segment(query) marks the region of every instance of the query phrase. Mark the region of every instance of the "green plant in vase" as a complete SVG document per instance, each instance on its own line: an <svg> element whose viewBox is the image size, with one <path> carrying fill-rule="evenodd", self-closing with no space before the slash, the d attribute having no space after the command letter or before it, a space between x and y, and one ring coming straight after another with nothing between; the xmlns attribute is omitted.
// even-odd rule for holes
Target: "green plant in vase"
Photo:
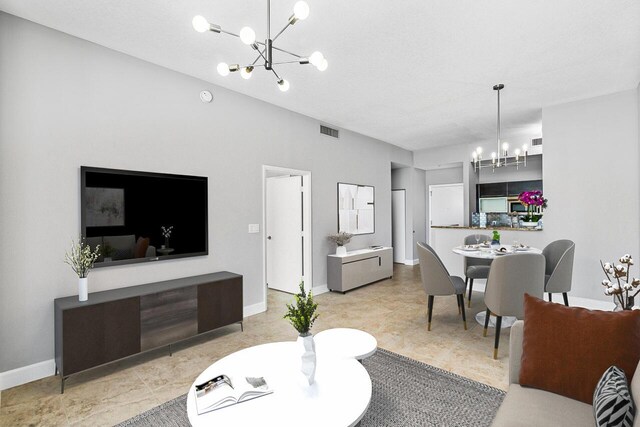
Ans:
<svg viewBox="0 0 640 427"><path fill-rule="evenodd" d="M492 240L491 244L493 245L494 244L499 245L500 243L500 233L496 230L495 229L492 233Z"/></svg>
<svg viewBox="0 0 640 427"><path fill-rule="evenodd" d="M307 294L304 288L304 281L299 284L300 292L294 295L295 303L286 305L287 311L284 316L299 333L297 342L301 352L301 370L310 385L313 384L316 370L316 361L315 344L312 335L310 331L315 321L320 315L316 312L318 305L313 299L312 290Z"/></svg>

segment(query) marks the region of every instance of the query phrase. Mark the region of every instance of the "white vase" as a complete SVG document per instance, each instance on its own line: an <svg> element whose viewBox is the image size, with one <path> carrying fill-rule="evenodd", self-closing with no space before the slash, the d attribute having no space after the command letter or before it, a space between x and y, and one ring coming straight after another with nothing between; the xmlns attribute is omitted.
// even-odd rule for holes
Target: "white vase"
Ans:
<svg viewBox="0 0 640 427"><path fill-rule="evenodd" d="M529 222L523 221L522 223L523 227L532 228L536 228L538 226L538 222Z"/></svg>
<svg viewBox="0 0 640 427"><path fill-rule="evenodd" d="M88 299L88 278L84 277L86 278L79 278L78 285L79 301L87 301Z"/></svg>
<svg viewBox="0 0 640 427"><path fill-rule="evenodd" d="M301 371L306 378L309 385L313 385L316 368L316 355L314 338L312 334L305 336L298 336L297 342L301 352Z"/></svg>
<svg viewBox="0 0 640 427"><path fill-rule="evenodd" d="M346 255L347 253L347 251L345 246L337 246L336 253L336 255Z"/></svg>

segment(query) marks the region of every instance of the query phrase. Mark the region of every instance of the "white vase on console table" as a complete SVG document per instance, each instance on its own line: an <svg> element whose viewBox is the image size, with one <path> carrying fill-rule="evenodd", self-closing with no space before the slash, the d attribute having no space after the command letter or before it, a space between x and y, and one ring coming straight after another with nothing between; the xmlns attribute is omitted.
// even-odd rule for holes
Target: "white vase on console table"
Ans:
<svg viewBox="0 0 640 427"><path fill-rule="evenodd" d="M84 278L80 277L78 280L78 289L79 301L87 301L88 299L88 279L89 278L85 277Z"/></svg>
<svg viewBox="0 0 640 427"><path fill-rule="evenodd" d="M336 255L346 255L347 253L346 246L337 246L336 253Z"/></svg>

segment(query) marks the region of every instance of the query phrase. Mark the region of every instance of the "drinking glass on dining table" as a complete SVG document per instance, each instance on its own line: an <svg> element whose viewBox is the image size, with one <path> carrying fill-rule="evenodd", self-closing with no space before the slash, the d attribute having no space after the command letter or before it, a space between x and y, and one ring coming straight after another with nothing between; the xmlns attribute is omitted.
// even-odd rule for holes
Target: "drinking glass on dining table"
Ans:
<svg viewBox="0 0 640 427"><path fill-rule="evenodd" d="M478 246L481 236L481 235L477 233L474 235L475 241L476 239L476 243Z"/></svg>

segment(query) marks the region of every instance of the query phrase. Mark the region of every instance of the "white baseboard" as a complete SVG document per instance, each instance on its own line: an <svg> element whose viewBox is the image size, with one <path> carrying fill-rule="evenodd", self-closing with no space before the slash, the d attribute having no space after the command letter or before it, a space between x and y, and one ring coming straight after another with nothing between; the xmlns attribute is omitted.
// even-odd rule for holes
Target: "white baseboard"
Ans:
<svg viewBox="0 0 640 427"><path fill-rule="evenodd" d="M50 376L54 374L55 364L54 358L52 359L0 373L0 391L4 390L33 381L41 379Z"/></svg>
<svg viewBox="0 0 640 427"><path fill-rule="evenodd" d="M312 290L314 296L329 292L328 286L325 284L326 285L321 285L313 287Z"/></svg>
<svg viewBox="0 0 640 427"><path fill-rule="evenodd" d="M420 264L419 263L419 259L415 259L411 260L406 260L404 261L404 265L412 266Z"/></svg>
<svg viewBox="0 0 640 427"><path fill-rule="evenodd" d="M266 311L266 305L265 301L260 303L255 304L248 306L244 306L243 311L243 316L244 318L258 314Z"/></svg>

